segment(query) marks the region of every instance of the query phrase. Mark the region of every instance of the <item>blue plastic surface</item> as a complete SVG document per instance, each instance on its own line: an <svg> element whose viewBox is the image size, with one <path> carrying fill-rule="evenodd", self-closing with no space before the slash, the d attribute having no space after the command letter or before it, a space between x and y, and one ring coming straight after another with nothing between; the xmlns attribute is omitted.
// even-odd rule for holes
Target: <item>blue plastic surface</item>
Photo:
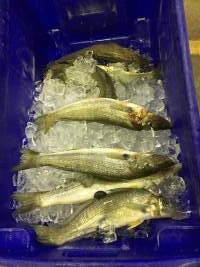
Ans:
<svg viewBox="0 0 200 267"><path fill-rule="evenodd" d="M185 266L189 267L200 266L200 222L199 218L200 196L200 124L195 92L193 84L182 0L59 0L0 0L0 150L0 266L129 266L166 266ZM24 226L17 225L12 217L11 203L10 196L14 189L12 185L12 167L18 161L21 141L24 136L24 130L28 117L27 112L31 105L33 97L34 82L41 78L46 64L65 54L91 44L105 42L110 40L136 49L151 56L155 64L160 63L164 73L166 93L168 101L168 110L173 122L173 131L178 137L181 145L182 153L180 159L184 166L182 174L186 181L188 190L186 196L191 214L190 218L182 221L160 220L151 222L149 237L131 238L122 237L116 242L112 244L104 244L99 240L88 239L70 243L59 248L51 248L40 245L36 242L34 233Z"/></svg>

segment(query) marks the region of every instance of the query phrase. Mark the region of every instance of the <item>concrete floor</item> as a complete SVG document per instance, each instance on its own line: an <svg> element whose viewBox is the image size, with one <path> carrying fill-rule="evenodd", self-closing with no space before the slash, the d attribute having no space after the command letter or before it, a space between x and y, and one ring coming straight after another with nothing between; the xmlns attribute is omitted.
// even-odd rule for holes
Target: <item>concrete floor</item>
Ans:
<svg viewBox="0 0 200 267"><path fill-rule="evenodd" d="M191 56L193 68L194 77L198 100L199 106L200 108L200 0L184 0L186 17L187 23L188 31L190 42L190 46Z"/></svg>

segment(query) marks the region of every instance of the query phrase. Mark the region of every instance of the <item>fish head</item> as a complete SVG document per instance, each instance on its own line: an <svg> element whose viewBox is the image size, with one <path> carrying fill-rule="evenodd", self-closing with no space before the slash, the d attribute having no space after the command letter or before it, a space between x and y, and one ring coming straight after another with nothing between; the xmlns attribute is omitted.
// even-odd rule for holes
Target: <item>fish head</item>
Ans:
<svg viewBox="0 0 200 267"><path fill-rule="evenodd" d="M165 118L161 116L148 111L146 108L142 107L132 103L128 103L124 101L123 103L123 107L129 118L129 120L133 127L138 130L153 128L155 130L159 130L170 129L171 127L171 122Z"/></svg>
<svg viewBox="0 0 200 267"><path fill-rule="evenodd" d="M152 219L153 218L170 218L179 219L183 218L183 214L177 204L172 203L171 200L168 199L154 194L145 189L133 189L135 190L130 190L129 198L129 202L124 204L125 205L129 205L130 207L133 211L138 210L145 215L150 215Z"/></svg>
<svg viewBox="0 0 200 267"><path fill-rule="evenodd" d="M146 125L147 125L154 129L155 130L161 130L170 129L172 126L170 121L163 117L159 115L151 113L152 112L148 112L148 113L145 118L144 120Z"/></svg>
<svg viewBox="0 0 200 267"><path fill-rule="evenodd" d="M178 163L177 162L176 160L168 156L164 155L149 153L124 153L123 156L129 163L129 167L133 172L135 176L138 175L138 177L144 176L142 177L144 177L152 174L156 172L170 167Z"/></svg>
<svg viewBox="0 0 200 267"><path fill-rule="evenodd" d="M149 209L149 207L154 206L158 206L159 204L159 199L156 195L152 194L149 190L142 188L138 189L129 189L129 194L127 198L128 199L127 201L131 203L133 210L135 207L135 205L142 206L146 209L146 208Z"/></svg>
<svg viewBox="0 0 200 267"><path fill-rule="evenodd" d="M143 156L143 159L144 163L143 162L144 169L150 169L152 168L154 170L161 170L172 166L178 163L177 162L174 158L165 155L149 153L147 153L142 156L141 157L141 161L142 159Z"/></svg>
<svg viewBox="0 0 200 267"><path fill-rule="evenodd" d="M167 218L171 218L175 220L180 220L185 219L189 217L189 213L182 208L180 204L180 203L177 202L176 199L170 200L163 197L159 197L159 202L158 200L159 205L157 207L158 212L159 210L158 217Z"/></svg>

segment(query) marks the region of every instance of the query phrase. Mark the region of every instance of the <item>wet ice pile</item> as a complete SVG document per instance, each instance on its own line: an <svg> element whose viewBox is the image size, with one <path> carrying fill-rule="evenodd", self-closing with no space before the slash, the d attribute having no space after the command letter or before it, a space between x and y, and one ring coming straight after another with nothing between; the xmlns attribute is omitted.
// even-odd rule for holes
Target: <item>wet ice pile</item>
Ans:
<svg viewBox="0 0 200 267"><path fill-rule="evenodd" d="M98 147L102 147L123 148L139 152L154 152L160 154L167 154L171 156L177 157L180 152L180 148L178 143L176 137L172 135L170 130L155 131L151 130L135 131L122 128L117 126L105 125L95 122L91 123L70 121L66 122L60 121L45 134L42 132L36 133L37 128L34 122L28 122L25 131L26 137L23 141L23 147L45 152L57 152L71 149ZM97 62L90 55L87 57L79 57L72 66L65 68L65 81L58 79L51 79L48 75L44 81L36 84L35 93L35 100L32 107L29 112L30 117L30 121L35 117L46 112L54 110L65 105L81 99L99 96L100 90L91 75L95 70ZM144 106L148 109L161 115L167 117L165 106L165 94L162 81L139 77L130 79L127 84L122 83L118 77L112 76L118 98L132 102ZM69 182L77 178L80 174L59 170L49 167L42 167L35 169L30 169L21 171L13 177L13 183L17 190L22 192L35 191L42 191L49 190ZM31 223L44 222L50 223L52 222L59 223L73 212L73 207L68 205L60 207L51 207L34 211L23 215L19 215L15 219ZM116 66L119 68L118 62Z"/></svg>

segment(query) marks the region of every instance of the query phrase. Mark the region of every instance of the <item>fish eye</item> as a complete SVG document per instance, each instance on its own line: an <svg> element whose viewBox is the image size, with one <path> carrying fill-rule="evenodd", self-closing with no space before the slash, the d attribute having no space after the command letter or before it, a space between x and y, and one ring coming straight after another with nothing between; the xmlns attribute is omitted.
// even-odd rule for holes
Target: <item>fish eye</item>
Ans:
<svg viewBox="0 0 200 267"><path fill-rule="evenodd" d="M127 160L130 158L130 155L126 153L124 153L123 156L124 159Z"/></svg>
<svg viewBox="0 0 200 267"><path fill-rule="evenodd" d="M97 191L94 195L95 200L96 199L100 199L103 198L107 195L106 192L102 191Z"/></svg>

